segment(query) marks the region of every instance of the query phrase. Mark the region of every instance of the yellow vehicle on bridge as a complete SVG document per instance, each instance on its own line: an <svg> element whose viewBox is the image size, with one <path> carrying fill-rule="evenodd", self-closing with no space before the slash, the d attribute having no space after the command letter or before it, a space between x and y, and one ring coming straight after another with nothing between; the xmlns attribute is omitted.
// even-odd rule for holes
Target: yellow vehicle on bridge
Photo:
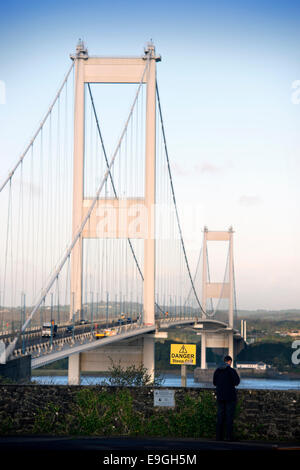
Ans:
<svg viewBox="0 0 300 470"><path fill-rule="evenodd" d="M112 329L109 328L105 329L98 330L95 332L95 336L96 338L100 338L112 336L116 334L116 331Z"/></svg>

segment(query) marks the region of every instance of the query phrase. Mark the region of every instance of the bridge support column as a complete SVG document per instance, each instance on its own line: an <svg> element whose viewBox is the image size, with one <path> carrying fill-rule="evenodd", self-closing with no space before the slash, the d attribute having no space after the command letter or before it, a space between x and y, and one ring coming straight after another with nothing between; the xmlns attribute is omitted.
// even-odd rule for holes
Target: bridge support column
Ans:
<svg viewBox="0 0 300 470"><path fill-rule="evenodd" d="M155 186L156 151L156 59L154 45L148 45L147 54L150 58L147 80L146 122L145 183L145 204L147 212L148 224L148 232L144 241L144 324L152 326L155 322L155 191L156 185Z"/></svg>
<svg viewBox="0 0 300 470"><path fill-rule="evenodd" d="M146 335L143 338L143 363L145 368L147 369L152 381L154 380L155 372L155 341L153 337L150 337Z"/></svg>
<svg viewBox="0 0 300 470"><path fill-rule="evenodd" d="M233 230L231 226L228 231L208 231L207 227L204 227L203 248L203 262L202 285L202 305L205 312L207 312L207 300L215 298L216 299L222 299L220 298L228 299L229 303L228 314L228 324L230 328L233 328L234 321L234 317L233 313L234 309L234 280L233 257ZM229 282L212 282L208 277L207 243L209 241L229 241ZM207 316L203 314L204 319Z"/></svg>
<svg viewBox="0 0 300 470"><path fill-rule="evenodd" d="M206 357L206 335L203 331L201 334L201 369L205 369L207 368Z"/></svg>
<svg viewBox="0 0 300 470"><path fill-rule="evenodd" d="M228 335L228 355L232 357L233 361L232 365L234 365L234 359L235 361L234 354L234 344L233 333L231 330Z"/></svg>
<svg viewBox="0 0 300 470"><path fill-rule="evenodd" d="M80 385L80 369L81 371L80 364L81 355L79 352L78 354L74 354L69 356L68 365L68 384L71 385Z"/></svg>
<svg viewBox="0 0 300 470"><path fill-rule="evenodd" d="M82 222L82 212L84 192L84 119L84 83L85 61L89 57L83 43L79 43L76 49L76 55L74 56L75 68L75 87L74 122L74 145L73 168L73 201L72 224L72 239ZM70 278L71 284L70 321L72 318L73 313L78 313L81 317L82 301L82 253L83 247L81 236L74 246L71 258L71 276Z"/></svg>
<svg viewBox="0 0 300 470"><path fill-rule="evenodd" d="M144 242L144 294L143 298L144 306L144 324L154 325L155 321L155 226L156 152L156 62L161 60L160 56L155 56L155 48L151 41L145 50L145 56L141 58L112 58L88 57L88 51L81 41L76 48L76 54L70 56L75 62L75 98L74 121L74 157L73 180L73 207L72 230L73 238L77 233L91 204L93 199L86 198L84 194L84 179L85 121L84 117L85 101L85 83L138 83L142 81L147 84L145 135L145 185L144 198L138 198L140 204L144 202L145 211L144 230L131 233L130 238L142 238ZM71 258L71 294L74 298L74 303L71 297L70 320L72 315L82 311L82 284L83 240L91 238L107 238L108 234L102 222L99 227L100 217L95 209L89 215L89 230L81 230L81 236L74 246ZM129 238L129 232L112 227L110 222L110 238ZM111 203L105 198L99 198L99 206L111 208ZM121 203L117 198L113 198L114 208L118 210L122 209ZM135 198L128 198L128 201L132 200L136 202ZM148 69L144 75L146 65Z"/></svg>

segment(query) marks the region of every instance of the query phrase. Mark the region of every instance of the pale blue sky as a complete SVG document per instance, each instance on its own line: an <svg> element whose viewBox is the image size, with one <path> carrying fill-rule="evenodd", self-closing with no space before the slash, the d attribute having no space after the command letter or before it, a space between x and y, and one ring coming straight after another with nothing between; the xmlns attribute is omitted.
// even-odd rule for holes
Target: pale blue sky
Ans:
<svg viewBox="0 0 300 470"><path fill-rule="evenodd" d="M35 130L70 63L69 53L74 51L79 36L85 40L91 55L141 55L146 42L152 38L163 60L158 65L158 80L178 202L183 216L187 206L198 206L197 231L193 227L193 217L185 217L184 231L193 267L203 235L198 227L221 230L233 225L235 232L235 258L239 308L300 308L299 190L300 106L291 103L292 82L300 78L300 5L295 2L248 1L242 2L223 1L147 2L67 2L29 2L13 1L2 6L0 24L2 42L1 53L0 78L6 85L6 104L0 105L0 177L5 176Z"/></svg>

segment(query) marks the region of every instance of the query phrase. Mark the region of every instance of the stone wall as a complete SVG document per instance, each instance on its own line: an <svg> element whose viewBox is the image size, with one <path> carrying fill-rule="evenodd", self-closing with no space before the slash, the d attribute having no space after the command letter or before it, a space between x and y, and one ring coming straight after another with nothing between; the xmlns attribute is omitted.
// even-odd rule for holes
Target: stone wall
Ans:
<svg viewBox="0 0 300 470"><path fill-rule="evenodd" d="M300 391L243 390L238 390L238 415L235 421L238 438L247 440L292 441L300 441ZM35 419L41 409L48 404L55 404L65 416L72 412L72 406L79 390L86 388L98 391L107 390L112 394L121 389L115 387L52 386L28 385L0 385L0 434L18 434L24 435L33 433ZM146 416L165 413L166 409L153 407L153 388L128 388L131 395L134 409ZM208 393L215 401L215 393L213 389L184 388L174 388L176 408L178 410L186 397L195 398ZM191 419L193 414L191 409Z"/></svg>

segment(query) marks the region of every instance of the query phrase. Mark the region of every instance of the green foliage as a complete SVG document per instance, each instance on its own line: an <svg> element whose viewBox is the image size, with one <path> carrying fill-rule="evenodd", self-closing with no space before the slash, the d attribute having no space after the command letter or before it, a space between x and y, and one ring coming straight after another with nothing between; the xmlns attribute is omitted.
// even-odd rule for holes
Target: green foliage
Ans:
<svg viewBox="0 0 300 470"><path fill-rule="evenodd" d="M89 389L82 389L77 393L76 402L72 411L73 418L69 423L69 433L75 435L126 435L138 433L140 421L138 413L134 411L132 403L132 397L128 389L115 390L113 394L105 390L100 391Z"/></svg>
<svg viewBox="0 0 300 470"><path fill-rule="evenodd" d="M60 406L54 403L47 403L44 407L40 408L35 416L33 428L33 433L40 434L64 434L66 429L65 428L65 423L63 413L61 410Z"/></svg>
<svg viewBox="0 0 300 470"><path fill-rule="evenodd" d="M134 409L132 397L128 389L120 389L111 394L106 390L98 392L91 389L84 389L78 392L75 407L72 414L76 417L71 424L71 434L92 435L119 435L142 436L171 437L213 437L215 433L216 407L215 400L211 393L204 391L198 398L193 398L186 394L178 406L174 409L155 409L152 415L148 416L142 412Z"/></svg>
<svg viewBox="0 0 300 470"><path fill-rule="evenodd" d="M195 437L209 437L211 438L215 436L216 416L216 404L215 399L211 393L204 391L198 397L194 398L186 394L183 398L180 403L175 409L157 410L144 424L143 431L144 435L162 437L166 436L171 437Z"/></svg>
<svg viewBox="0 0 300 470"><path fill-rule="evenodd" d="M45 365L35 370L67 370L68 368L68 358L64 358L59 360Z"/></svg>
<svg viewBox="0 0 300 470"><path fill-rule="evenodd" d="M241 351L237 357L237 361L261 361L277 366L278 364L285 365L291 365L291 359L292 351L290 343L259 342L251 345Z"/></svg>
<svg viewBox="0 0 300 470"><path fill-rule="evenodd" d="M158 386L163 383L163 379L161 375L156 373L153 381L148 371L148 369L144 367L142 363L139 366L131 365L127 367L122 367L120 360L116 365L111 358L111 365L109 369L109 377L105 380L104 380L103 384L112 386Z"/></svg>
<svg viewBox="0 0 300 470"><path fill-rule="evenodd" d="M48 402L35 413L33 423L26 421L26 428L24 434L62 435L73 436L142 436L185 438L214 438L215 434L217 405L214 394L208 390L203 390L198 394L182 389L176 392L176 408L153 407L153 396L148 387L141 391L142 401L137 403L133 389L125 388L117 388L87 387L75 392L73 402L69 403L67 408L52 402ZM236 438L246 440L266 440L269 436L264 426L258 421L248 420L243 411L244 405L240 398L237 406L234 424ZM0 435L21 433L14 417L3 411L0 414Z"/></svg>
<svg viewBox="0 0 300 470"><path fill-rule="evenodd" d="M12 378L0 375L0 385L13 385L18 383L17 381L12 379Z"/></svg>
<svg viewBox="0 0 300 470"><path fill-rule="evenodd" d="M53 403L49 403L36 414L32 433L45 434L111 436L116 435L139 436L174 437L215 437L216 405L214 396L205 390L198 397L192 397L187 394L183 395L175 409L151 408L151 416L148 411L136 409L129 389L123 388L119 389L115 388L112 394L111 390L85 388L77 392L73 405L69 411L63 415L59 406Z"/></svg>
<svg viewBox="0 0 300 470"><path fill-rule="evenodd" d="M5 416L2 412L0 415L0 435L8 435L13 433L14 429L14 422L12 417L10 416Z"/></svg>

